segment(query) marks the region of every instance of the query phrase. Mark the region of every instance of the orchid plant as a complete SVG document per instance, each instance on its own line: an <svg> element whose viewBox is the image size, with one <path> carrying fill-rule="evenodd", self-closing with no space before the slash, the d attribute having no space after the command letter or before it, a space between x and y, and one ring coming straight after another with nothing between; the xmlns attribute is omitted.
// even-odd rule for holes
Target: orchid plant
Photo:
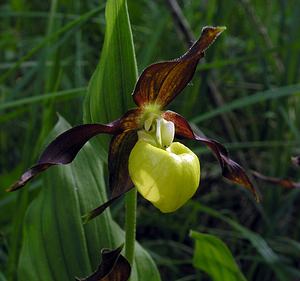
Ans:
<svg viewBox="0 0 300 281"><path fill-rule="evenodd" d="M211 150L218 160L224 177L250 190L258 201L257 193L245 171L239 164L232 160L224 146L215 140L202 136L197 135L184 117L177 113L169 110L165 110L166 106L182 91L192 79L199 60L204 57L204 52L224 30L224 27L204 27L200 37L184 55L174 60L152 64L143 71L138 80L132 95L137 107L129 110L120 118L107 124L86 124L77 126L64 132L51 142L46 148L35 165L24 173L7 191L14 191L20 189L28 182L42 172L52 166L71 163L84 145L93 137L100 134L109 134L113 136L110 143L108 159L109 171L109 185L112 193L109 200L83 217L86 222L100 214L117 199L135 187L144 198L149 201L163 213L174 212L186 203L194 194L199 186L200 178L200 163L198 157L187 147L177 140L184 139L195 140L204 144ZM133 259L135 235L134 237L135 222L126 228L125 259L121 254L122 246L111 251L106 250L102 251L102 261L95 273L85 279L75 279L79 280L91 281L100 280L128 280Z"/></svg>
<svg viewBox="0 0 300 281"><path fill-rule="evenodd" d="M206 145L211 150L218 160L224 177L249 189L258 200L257 194L244 169L237 163L230 158L227 151L223 145L216 141L196 134L184 117L175 112L169 110L165 111L166 106L185 88L192 78L200 59L204 57L204 52L210 45L223 31L225 27L204 27L200 37L184 55L174 60L152 64L143 71L138 80L132 95L137 108L131 109L120 118L108 124L86 124L77 126L63 133L48 145L35 165L24 173L17 182L10 187L7 191L14 191L22 187L33 178L53 165L66 164L71 163L85 143L95 136L101 134L113 134L110 144L108 161L109 169L109 183L112 195L108 201L85 216L85 222L100 214L118 198L135 186L142 196L163 212L173 212L186 203L194 194L199 186L200 176L200 166L198 158L192 151L180 142L174 142L174 138L196 140Z"/></svg>

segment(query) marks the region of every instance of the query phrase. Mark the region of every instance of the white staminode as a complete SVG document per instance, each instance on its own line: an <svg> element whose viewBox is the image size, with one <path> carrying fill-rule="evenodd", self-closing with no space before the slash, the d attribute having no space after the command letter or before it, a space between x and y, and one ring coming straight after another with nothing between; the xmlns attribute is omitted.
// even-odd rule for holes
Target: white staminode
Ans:
<svg viewBox="0 0 300 281"><path fill-rule="evenodd" d="M157 125L156 130L156 137L159 144L162 148L166 148L170 146L174 139L175 132L175 128L174 123L170 121L166 121L165 119L161 118L160 118L156 120Z"/></svg>
<svg viewBox="0 0 300 281"><path fill-rule="evenodd" d="M169 121L166 120L159 116L155 114L151 114L144 122L144 130L141 130L138 132L138 136L140 140L142 139L151 144L158 147L163 148L165 149L171 145L174 139L175 131L175 127L173 122Z"/></svg>

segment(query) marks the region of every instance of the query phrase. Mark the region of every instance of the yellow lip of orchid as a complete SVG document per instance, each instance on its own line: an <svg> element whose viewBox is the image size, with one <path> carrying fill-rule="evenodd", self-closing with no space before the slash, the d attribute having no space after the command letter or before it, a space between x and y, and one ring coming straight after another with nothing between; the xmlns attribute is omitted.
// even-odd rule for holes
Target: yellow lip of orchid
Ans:
<svg viewBox="0 0 300 281"><path fill-rule="evenodd" d="M174 142L166 149L157 147L143 140L139 140L132 150L129 159L129 173L132 180L141 195L164 213L174 212L189 200L194 194L199 186L200 176L200 166L198 158L192 151L182 144L178 142Z"/></svg>
<svg viewBox="0 0 300 281"><path fill-rule="evenodd" d="M182 144L178 142L173 142L175 131L174 123L166 120L157 114L150 111L144 114L149 117L144 120L144 128L138 132L138 141L131 151L128 163L128 168L130 177L140 194L163 212L173 212L179 208L189 200L194 194L198 188L200 177L200 166L198 158L192 151Z"/></svg>

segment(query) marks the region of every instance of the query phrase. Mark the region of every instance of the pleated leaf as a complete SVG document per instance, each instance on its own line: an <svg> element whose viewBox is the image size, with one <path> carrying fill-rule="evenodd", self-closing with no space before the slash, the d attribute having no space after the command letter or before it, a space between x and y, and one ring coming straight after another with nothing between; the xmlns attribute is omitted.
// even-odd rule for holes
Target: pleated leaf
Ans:
<svg viewBox="0 0 300 281"><path fill-rule="evenodd" d="M205 234L193 231L191 231L190 235L195 241L195 248L193 260L193 263L195 267L200 269L207 273L213 281L222 281L226 280L235 281L246 281L246 279L240 270L233 257L230 251L224 242L215 236L209 234Z"/></svg>
<svg viewBox="0 0 300 281"><path fill-rule="evenodd" d="M52 167L43 176L43 184L37 197L31 204L27 211L24 226L24 237L18 269L18 276L20 281L49 281L74 280L75 276L81 278L88 276L95 271L100 263L100 249L105 248L114 249L124 242L124 233L113 220L108 209L100 216L83 226L81 216L107 200L103 171L103 164L99 157L99 153L94 147L87 143L73 162L69 165L61 167ZM153 281L160 280L159 275L154 263L148 254L137 243L136 248L136 262L132 269L132 280ZM53 132L52 138L70 127L61 117Z"/></svg>
<svg viewBox="0 0 300 281"><path fill-rule="evenodd" d="M106 6L106 26L104 43L101 54L100 61L93 75L88 88L88 92L85 100L84 113L84 119L85 123L107 123L118 118L126 112L131 107L133 107L133 101L131 95L137 79L137 69L131 30L127 8L127 0L108 0Z"/></svg>

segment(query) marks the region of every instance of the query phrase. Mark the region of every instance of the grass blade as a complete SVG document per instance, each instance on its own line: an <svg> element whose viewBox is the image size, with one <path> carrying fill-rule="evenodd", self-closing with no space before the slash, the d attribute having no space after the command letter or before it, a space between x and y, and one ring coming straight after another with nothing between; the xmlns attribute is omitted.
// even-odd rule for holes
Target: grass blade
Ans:
<svg viewBox="0 0 300 281"><path fill-rule="evenodd" d="M238 99L236 99L232 102L225 104L223 107L219 107L192 119L191 122L198 123L211 118L230 111L243 108L247 106L253 105L257 103L289 96L296 95L300 95L300 84L296 84L294 85L286 86L261 92L256 93L256 94Z"/></svg>

